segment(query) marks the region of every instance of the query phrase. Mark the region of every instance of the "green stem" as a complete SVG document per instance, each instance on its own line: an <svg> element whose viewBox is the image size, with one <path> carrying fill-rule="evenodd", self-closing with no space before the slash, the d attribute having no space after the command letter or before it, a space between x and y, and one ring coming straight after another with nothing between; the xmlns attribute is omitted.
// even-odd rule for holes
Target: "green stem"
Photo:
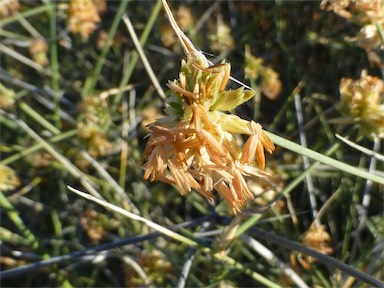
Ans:
<svg viewBox="0 0 384 288"><path fill-rule="evenodd" d="M122 0L113 20L112 25L109 31L107 39L106 44L103 48L94 69L87 78L81 93L83 99L85 98L93 93L107 55L109 51L112 44L112 40L116 33L119 24L126 9L127 3L128 5L129 0Z"/></svg>
<svg viewBox="0 0 384 288"><path fill-rule="evenodd" d="M29 240L29 241L35 249L38 248L38 242L34 235L25 225L23 221L20 217L17 211L1 191L0 192L0 206L7 214L10 219L15 225L19 230L19 231L23 233L24 237Z"/></svg>
<svg viewBox="0 0 384 288"><path fill-rule="evenodd" d="M59 91L59 66L58 62L57 39L57 34L56 11L56 5L54 0L51 5L50 18L50 61L52 73L51 80L51 87L53 91L57 94ZM59 97L55 97L54 121L59 130L61 129L60 106Z"/></svg>
<svg viewBox="0 0 384 288"><path fill-rule="evenodd" d="M60 130L57 128L47 120L40 115L42 114L40 114L34 110L24 102L20 102L19 106L23 111L37 122L46 129L52 133L58 135L56 134L60 134Z"/></svg>
<svg viewBox="0 0 384 288"><path fill-rule="evenodd" d="M327 165L331 166L344 172L384 185L384 178L379 176L357 168L350 165L329 157L325 155L320 153L304 147L293 142L287 140L270 132L266 131L266 133L271 140L276 144L291 151L307 157L319 162L311 165L309 169L315 165L317 166L320 162ZM330 154L334 152L339 147L339 143L336 143L330 148L326 154ZM304 176L302 175L296 179L300 179Z"/></svg>
<svg viewBox="0 0 384 288"><path fill-rule="evenodd" d="M40 144L37 144L33 146L24 150L20 151L20 153L15 154L1 161L0 160L0 165L8 165L20 159L21 158L33 153L39 150L44 148L44 146ZM51 144L59 142L66 139L71 138L76 135L77 135L78 131L76 130L73 130L66 132L50 138L48 142Z"/></svg>
<svg viewBox="0 0 384 288"><path fill-rule="evenodd" d="M50 4L46 4L46 5L39 6L35 8L31 9L28 10L22 13L18 13L13 16L6 18L0 21L0 26L2 26L2 27L13 22L15 22L19 20L20 16L26 18L30 16L34 16L34 15L42 13L50 9Z"/></svg>
<svg viewBox="0 0 384 288"><path fill-rule="evenodd" d="M155 7L154 8L145 28L139 40L141 46L143 47L145 44L151 31L159 13L161 9L162 5L161 0L158 0ZM120 90L127 85L128 82L133 72L139 58L139 55L136 50L131 53L130 62L128 68L125 70L121 81L119 86ZM122 94L120 91L114 98L113 103L112 110L113 112L116 108L117 104L120 102Z"/></svg>

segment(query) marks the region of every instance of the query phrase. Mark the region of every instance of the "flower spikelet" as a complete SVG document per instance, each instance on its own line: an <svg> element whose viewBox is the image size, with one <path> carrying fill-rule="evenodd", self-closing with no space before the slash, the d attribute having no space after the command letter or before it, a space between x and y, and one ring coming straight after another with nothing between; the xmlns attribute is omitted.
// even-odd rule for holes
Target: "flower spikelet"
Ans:
<svg viewBox="0 0 384 288"><path fill-rule="evenodd" d="M15 172L13 169L5 165L0 164L0 191L6 191L15 189L16 187L20 185L20 181Z"/></svg>
<svg viewBox="0 0 384 288"><path fill-rule="evenodd" d="M272 100L276 99L279 95L281 91L282 84L279 78L279 74L270 67L263 65L263 59L255 56L251 54L250 48L247 44L245 47L245 70L244 68L245 75L245 79L249 79L252 83L259 84L261 90L265 96Z"/></svg>
<svg viewBox="0 0 384 288"><path fill-rule="evenodd" d="M341 96L340 107L341 112L351 120L352 122L360 125L360 130L361 134L370 135L376 135L382 138L384 137L384 82L380 78L368 75L366 70L363 70L359 79L355 80L348 78L341 79L339 88Z"/></svg>
<svg viewBox="0 0 384 288"><path fill-rule="evenodd" d="M20 7L18 0L0 0L0 17L3 18L7 17L18 11Z"/></svg>
<svg viewBox="0 0 384 288"><path fill-rule="evenodd" d="M31 55L33 60L37 63L41 65L45 66L49 64L49 60L48 59L47 54L49 47L46 41L42 39L33 40L29 48L29 52Z"/></svg>
<svg viewBox="0 0 384 288"><path fill-rule="evenodd" d="M9 109L13 108L15 103L16 95L15 91L6 87L0 83L0 109Z"/></svg>
<svg viewBox="0 0 384 288"><path fill-rule="evenodd" d="M68 24L69 28L73 33L77 33L81 35L84 39L88 39L90 35L96 28L96 24L101 21L97 8L92 0L71 0L69 8L69 15Z"/></svg>
<svg viewBox="0 0 384 288"><path fill-rule="evenodd" d="M87 97L80 103L81 113L79 117L77 126L78 130L78 136L84 143L87 147L87 149L91 156L95 157L104 156L110 153L114 145L108 140L108 132L111 128L112 122L108 109L107 101L101 97L92 95Z"/></svg>
<svg viewBox="0 0 384 288"><path fill-rule="evenodd" d="M384 28L384 0L323 0L321 3L321 8L329 10L333 10L335 13L351 22L360 26L360 31L353 37L347 37L346 39L357 44L360 47L366 50L370 63L383 69L382 51L384 50L384 45L381 32Z"/></svg>
<svg viewBox="0 0 384 288"><path fill-rule="evenodd" d="M165 111L167 115L148 126L150 130L149 138L144 153L144 178L153 181L157 180L176 185L181 194L189 193L193 189L208 199L212 199L214 195L213 190L217 191L229 204L234 212L238 212L247 199L252 199L253 196L246 184L245 177L263 177L269 174L264 172L265 164L264 149L271 154L275 147L262 129L261 125L254 122L250 122L228 112L251 98L254 93L242 88L234 90L225 90L230 74L230 64L225 62L212 66L202 53L194 49L191 43L187 43L187 61L182 61L179 80L169 81L168 85L171 91ZM242 148L236 140L236 134L250 135Z"/></svg>

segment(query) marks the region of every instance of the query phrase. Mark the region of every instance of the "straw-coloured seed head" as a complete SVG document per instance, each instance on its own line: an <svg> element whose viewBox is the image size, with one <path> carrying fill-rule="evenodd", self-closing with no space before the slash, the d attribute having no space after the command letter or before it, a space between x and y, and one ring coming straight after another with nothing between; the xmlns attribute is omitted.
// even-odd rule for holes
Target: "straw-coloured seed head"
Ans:
<svg viewBox="0 0 384 288"><path fill-rule="evenodd" d="M189 193L193 189L208 199L214 198L213 190L215 190L228 202L234 213L238 212L248 199L252 199L253 195L247 186L245 178L250 177L258 178L268 175L264 170L265 166L265 157L264 150L272 154L274 146L262 129L261 125L254 122L250 122L228 112L251 98L255 94L242 88L234 90L225 90L230 74L230 65L225 62L212 66L202 53L196 49L187 37L181 31L170 13L170 18L187 55L187 61L182 61L180 76L179 80L169 81L168 86L172 91L165 110L167 116L149 125L150 132L148 141L144 152L144 178L153 181L157 180L176 185L181 194ZM250 136L245 145L241 148L236 139L236 134L245 134Z"/></svg>

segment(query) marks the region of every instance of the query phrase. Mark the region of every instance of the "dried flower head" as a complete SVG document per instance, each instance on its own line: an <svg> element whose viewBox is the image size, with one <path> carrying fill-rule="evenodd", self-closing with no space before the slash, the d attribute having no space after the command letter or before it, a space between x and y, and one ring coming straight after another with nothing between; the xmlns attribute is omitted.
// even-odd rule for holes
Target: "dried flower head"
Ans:
<svg viewBox="0 0 384 288"><path fill-rule="evenodd" d="M369 23L373 23L382 22L384 17L384 1L382 0L323 0L320 5L322 9L331 10L340 16L360 25L364 25Z"/></svg>
<svg viewBox="0 0 384 288"><path fill-rule="evenodd" d="M379 56L382 52L375 53L373 49L384 50L384 44L381 36L380 35L380 29L384 31L384 0L323 0L320 5L324 9L331 10L340 16L347 19L347 20L360 26L361 28L357 35L353 37L347 37L347 40L354 42L360 47L366 50L368 54L371 63L380 67L384 67L383 58Z"/></svg>
<svg viewBox="0 0 384 288"><path fill-rule="evenodd" d="M108 37L108 33L106 30L102 30L98 32L97 36L97 40L96 45L97 49L101 50L107 45ZM118 31L117 31L112 40L112 44L111 42L112 47L119 47L128 40L123 36L123 34Z"/></svg>
<svg viewBox="0 0 384 288"><path fill-rule="evenodd" d="M96 157L103 156L110 154L113 149L113 144L109 140L105 132L101 131L99 127L91 124L86 125L83 123L79 123L78 128L79 129L78 136L84 143L89 153L92 157Z"/></svg>
<svg viewBox="0 0 384 288"><path fill-rule="evenodd" d="M193 18L191 9L186 6L182 5L180 5L176 14L179 26L182 30L190 30L193 25Z"/></svg>
<svg viewBox="0 0 384 288"><path fill-rule="evenodd" d="M20 181L16 174L16 172L11 168L7 166L3 165L0 164L0 191L6 191L15 189L16 187L20 185Z"/></svg>
<svg viewBox="0 0 384 288"><path fill-rule="evenodd" d="M213 190L217 191L229 204L234 212L238 212L247 199L252 199L253 195L247 186L245 177L266 177L264 149L271 154L275 147L262 129L260 124L244 120L228 112L248 100L255 94L251 91L247 91L242 87L235 90L225 90L230 74L230 64L223 62L218 65L212 66L202 53L198 51L179 28L169 11L169 16L174 29L180 40L187 57L187 61L182 61L181 70L178 80L169 81L168 85L171 90L168 106L165 110L167 116L149 125L150 133L143 157L148 161L144 164L144 178L153 181L159 180L166 183L175 184L182 195L193 189L208 199L214 198ZM245 134L250 136L241 149L236 140L236 134ZM165 8L169 10L167 3L163 1Z"/></svg>
<svg viewBox="0 0 384 288"><path fill-rule="evenodd" d="M379 31L376 25L370 24L368 24L363 26L355 37L351 37L347 38L348 40L352 42L356 42L358 46L368 51L377 48L379 48L383 50L383 44L379 34ZM383 30L384 28L384 21L381 25Z"/></svg>
<svg viewBox="0 0 384 288"><path fill-rule="evenodd" d="M155 285L158 286L162 286L173 277L174 271L172 264L160 250L144 250L138 255L134 259L137 264L145 273L146 277L141 277L136 268L132 265L127 265L124 267L125 283L126 287L136 287L151 286Z"/></svg>
<svg viewBox="0 0 384 288"><path fill-rule="evenodd" d="M384 81L377 77L367 75L367 71L363 70L359 79L355 80L348 78L341 79L339 90L341 95L340 105L340 109L343 114L349 118L352 123L360 124L360 130L361 134L370 135L377 135L380 137L384 137Z"/></svg>
<svg viewBox="0 0 384 288"><path fill-rule="evenodd" d="M106 155L111 152L113 145L108 139L107 134L111 126L112 122L108 109L106 100L101 97L95 96L86 97L80 105L82 112L78 120L78 137L83 140L90 154L94 157Z"/></svg>
<svg viewBox="0 0 384 288"><path fill-rule="evenodd" d="M332 239L330 235L326 230L326 227L323 225L315 226L317 225L312 225L305 233L303 237L303 244L306 246L316 250L321 253L328 255L333 253L332 243ZM290 257L292 266L297 269L298 266L297 260L305 270L312 270L312 265L316 260L316 258L307 255L303 255L297 252L293 252Z"/></svg>
<svg viewBox="0 0 384 288"><path fill-rule="evenodd" d="M323 0L320 5L321 8L330 11L332 11L338 15L345 18L349 19L352 17L352 13L346 9L350 4L351 2L351 0Z"/></svg>
<svg viewBox="0 0 384 288"><path fill-rule="evenodd" d="M320 252L328 255L333 253L333 250L331 246L332 239L330 235L326 230L326 227L323 225L315 226L317 225L311 225L310 229L304 234L303 243L307 246L312 248L315 249Z"/></svg>
<svg viewBox="0 0 384 288"><path fill-rule="evenodd" d="M109 129L112 122L111 117L109 113L107 100L100 96L96 96L92 95L85 98L79 105L82 113L80 116L80 120L84 122L91 123L100 127L101 130L106 131Z"/></svg>
<svg viewBox="0 0 384 288"><path fill-rule="evenodd" d="M172 29L166 22L160 24L160 37L162 42L165 47L173 47L177 42L177 38Z"/></svg>
<svg viewBox="0 0 384 288"><path fill-rule="evenodd" d="M41 151L36 151L36 152L29 155L26 158L28 162L31 166L39 169L43 169L48 167L52 165L55 161L54 157L49 153L43 150Z"/></svg>
<svg viewBox="0 0 384 288"><path fill-rule="evenodd" d="M117 220L108 217L104 214L102 214L94 210L88 209L81 214L79 222L82 228L88 237L92 242L99 242L105 235L108 231L115 228L119 226L119 222Z"/></svg>
<svg viewBox="0 0 384 288"><path fill-rule="evenodd" d="M18 11L20 7L18 0L0 0L0 17L3 18L7 17Z"/></svg>
<svg viewBox="0 0 384 288"><path fill-rule="evenodd" d="M44 39L38 39L33 41L29 47L29 52L31 55L33 60L37 63L44 66L48 65L49 61L48 60L47 54L49 47L47 43Z"/></svg>
<svg viewBox="0 0 384 288"><path fill-rule="evenodd" d="M270 99L274 100L275 99L280 95L282 84L279 78L279 74L271 68L270 67L266 67L263 71L262 76L263 79L261 85L261 89L264 95Z"/></svg>
<svg viewBox="0 0 384 288"><path fill-rule="evenodd" d="M224 23L222 17L218 17L218 19L216 25L215 24L216 29L215 29L208 34L208 39L211 43L210 47L213 51L217 51L222 52L226 51L233 47L234 43L234 40L231 34L231 32L232 32L230 27Z"/></svg>
<svg viewBox="0 0 384 288"><path fill-rule="evenodd" d="M245 74L245 79L249 79L259 84L260 88L264 95L270 99L276 99L279 95L281 91L282 84L279 78L279 74L271 68L263 65L263 59L255 56L251 54L250 48L247 44L245 47L245 66L244 70Z"/></svg>
<svg viewBox="0 0 384 288"><path fill-rule="evenodd" d="M96 28L96 24L100 21L100 17L96 7L92 0L71 0L69 8L69 15L68 24L69 28L73 33L77 33L81 35L86 40L90 35Z"/></svg>
<svg viewBox="0 0 384 288"><path fill-rule="evenodd" d="M4 86L0 83L0 109L10 109L14 107L15 101L15 97L16 93L12 90Z"/></svg>

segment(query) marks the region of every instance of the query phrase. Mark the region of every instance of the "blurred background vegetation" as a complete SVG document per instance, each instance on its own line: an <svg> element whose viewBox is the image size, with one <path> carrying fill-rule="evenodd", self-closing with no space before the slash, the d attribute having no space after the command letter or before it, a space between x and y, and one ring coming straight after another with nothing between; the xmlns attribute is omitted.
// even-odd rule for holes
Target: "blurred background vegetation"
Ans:
<svg viewBox="0 0 384 288"><path fill-rule="evenodd" d="M159 1L108 1L100 0L42 1L0 0L0 134L1 271L15 271L15 276L2 278L1 286L131 287L136 286L212 286L216 287L299 286L287 273L287 267L291 267L307 286L328 287L367 287L364 283L297 250L288 249L283 243L260 238L254 229L233 240L227 255L236 262L223 262L200 250L191 250L187 245L157 234L135 239L152 231L148 226L101 207L69 191L68 184L166 227L182 224L189 225L178 232L210 247L234 216L220 197L212 204L193 192L182 197L174 187L158 182L143 181L142 154L146 143L147 125L161 116L164 103L140 59L132 38L121 18L126 13L133 25L149 63L163 89L167 90L166 82L177 78L183 53ZM193 43L216 64L225 59L232 65L232 76L255 89L257 95L236 112L244 118L257 120L267 130L324 154L332 147L332 157L384 177L382 148L384 131L383 84L383 1L198 1L168 1L176 19ZM248 184L257 197L247 207L251 213L242 215L241 224L251 220L253 226L315 249L383 281L383 186L320 164L304 178L303 173L310 164L303 156L278 147L275 153L267 158L267 170L272 175L269 186L251 180ZM262 244L287 266L277 265L252 245L252 240ZM126 243L76 256L70 253L117 242L125 239L133 239ZM186 282L180 280L186 261L191 260ZM59 261L39 268L25 265L51 260ZM248 272L256 272L272 282L268 284ZM348 145L336 138L335 133L350 139Z"/></svg>

